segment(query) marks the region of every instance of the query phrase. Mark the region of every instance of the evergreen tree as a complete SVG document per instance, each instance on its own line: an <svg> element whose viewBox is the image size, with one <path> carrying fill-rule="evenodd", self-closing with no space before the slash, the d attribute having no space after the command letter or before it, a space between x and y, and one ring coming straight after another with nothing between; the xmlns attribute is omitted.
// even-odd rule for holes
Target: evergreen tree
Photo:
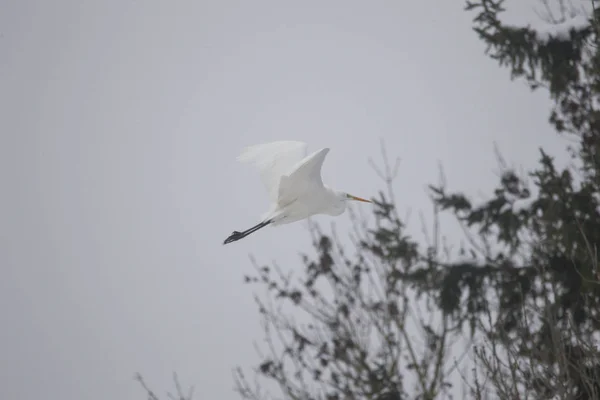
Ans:
<svg viewBox="0 0 600 400"><path fill-rule="evenodd" d="M500 21L504 0L482 0L467 3L467 10L475 13L475 31L487 45L487 53L501 65L508 68L513 79L522 78L534 89L545 88L550 94L554 104L549 120L559 134L568 135L577 141L569 150L574 166L558 169L550 155L540 149L539 166L523 178L506 169L496 189L488 202L475 206L464 193L452 193L443 187L431 187L436 203L444 210L451 210L461 222L475 234L482 246L471 246L472 259L443 265L430 263L404 277L438 298L438 306L458 324L469 322L471 329L484 333L495 353L479 351L480 361L497 381L496 389L502 398L519 398L518 393L537 394L533 398L600 399L600 360L597 349L600 326L600 273L597 250L600 239L600 115L598 110L600 85L600 56L597 45L597 11L583 17L562 6L562 20L551 21L542 33L529 27L510 27ZM504 349L505 366L499 363L498 347Z"/></svg>

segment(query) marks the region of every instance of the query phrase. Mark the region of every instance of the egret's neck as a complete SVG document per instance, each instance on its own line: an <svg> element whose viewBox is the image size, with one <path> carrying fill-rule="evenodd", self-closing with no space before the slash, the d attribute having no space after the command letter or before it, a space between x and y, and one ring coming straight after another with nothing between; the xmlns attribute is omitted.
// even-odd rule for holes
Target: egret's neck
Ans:
<svg viewBox="0 0 600 400"><path fill-rule="evenodd" d="M337 191L325 185L325 194L326 198L325 203L327 204L327 208L325 212L330 215L335 216L339 215L345 211L346 206L345 197L345 193Z"/></svg>

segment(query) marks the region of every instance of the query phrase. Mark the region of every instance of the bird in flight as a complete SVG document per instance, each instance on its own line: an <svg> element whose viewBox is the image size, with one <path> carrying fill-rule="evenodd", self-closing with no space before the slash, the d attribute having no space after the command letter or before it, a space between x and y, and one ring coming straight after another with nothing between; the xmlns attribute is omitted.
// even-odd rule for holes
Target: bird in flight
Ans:
<svg viewBox="0 0 600 400"><path fill-rule="evenodd" d="M307 143L296 141L277 141L246 147L238 157L238 161L251 164L257 167L268 192L271 202L271 207L262 217L260 223L244 231L233 231L231 235L224 240L224 245L241 239L268 225L275 226L296 222L317 214L324 214L334 216L339 216L344 212L348 201L352 200L371 203L372 201L351 195L345 192L334 190L322 183L321 170L324 160L330 149L324 148L307 155Z"/></svg>

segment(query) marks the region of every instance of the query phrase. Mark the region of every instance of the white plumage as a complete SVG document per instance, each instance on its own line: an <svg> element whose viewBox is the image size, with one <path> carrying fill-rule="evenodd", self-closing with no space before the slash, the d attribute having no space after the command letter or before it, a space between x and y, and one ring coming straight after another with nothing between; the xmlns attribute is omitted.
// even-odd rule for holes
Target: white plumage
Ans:
<svg viewBox="0 0 600 400"><path fill-rule="evenodd" d="M296 164L306 157L307 151L307 147L306 143L295 141L278 141L269 143L255 145L245 148L238 157L238 161L252 164L258 168L269 195L272 202L277 202L278 198L278 190L281 177L287 173L292 171Z"/></svg>
<svg viewBox="0 0 600 400"><path fill-rule="evenodd" d="M225 244L242 238L269 224L274 226L293 222L304 219L317 214L325 214L336 216L344 213L347 200L370 201L341 192L335 191L323 184L321 176L321 168L330 148L324 148L307 155L307 143L296 141L278 141L246 147L238 157L238 161L254 165L259 171L264 184L268 192L271 203L270 209L263 215L259 224L243 232L235 231L225 240Z"/></svg>

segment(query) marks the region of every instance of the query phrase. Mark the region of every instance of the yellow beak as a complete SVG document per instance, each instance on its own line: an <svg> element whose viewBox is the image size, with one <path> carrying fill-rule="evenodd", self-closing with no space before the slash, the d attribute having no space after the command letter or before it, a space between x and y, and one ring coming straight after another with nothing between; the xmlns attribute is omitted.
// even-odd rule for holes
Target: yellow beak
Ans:
<svg viewBox="0 0 600 400"><path fill-rule="evenodd" d="M363 202L372 203L372 201L358 197L352 195L348 195L348 196L350 199Z"/></svg>

